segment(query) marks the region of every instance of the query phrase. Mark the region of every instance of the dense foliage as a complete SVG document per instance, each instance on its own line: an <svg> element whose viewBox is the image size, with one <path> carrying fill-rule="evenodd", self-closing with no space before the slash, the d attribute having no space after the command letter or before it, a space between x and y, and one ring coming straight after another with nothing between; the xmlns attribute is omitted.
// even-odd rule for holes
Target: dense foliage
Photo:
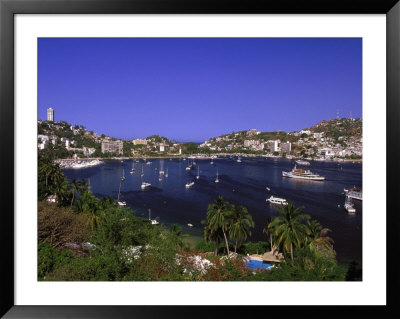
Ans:
<svg viewBox="0 0 400 319"><path fill-rule="evenodd" d="M315 221L307 221L307 216L291 204L283 208L280 216L266 222L266 233L268 241L255 243L247 242L254 224L252 217L244 206L230 204L221 196L208 206L207 218L204 222L204 240L198 243L194 249L189 247L179 226L174 225L168 229L164 225L153 226L148 219L136 216L132 210L117 205L112 197L96 198L83 181L67 181L59 166L55 164L51 153L43 152L39 154L38 177L38 280L73 281L81 280L89 281L132 280L136 281L181 280L211 281L228 280L333 280L361 280L361 269L354 263L348 271L337 265L331 238L327 236L328 230ZM277 248L288 257L271 270L253 272L246 269L243 256L249 254L261 254L269 250L271 245ZM48 203L47 198L56 195L56 203Z"/></svg>

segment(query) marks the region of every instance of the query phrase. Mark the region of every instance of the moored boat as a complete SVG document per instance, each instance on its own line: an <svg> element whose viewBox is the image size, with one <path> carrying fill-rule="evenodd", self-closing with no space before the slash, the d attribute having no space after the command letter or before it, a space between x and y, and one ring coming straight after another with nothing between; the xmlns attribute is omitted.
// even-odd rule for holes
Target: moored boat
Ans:
<svg viewBox="0 0 400 319"><path fill-rule="evenodd" d="M296 160L296 164L301 165L309 166L310 164L310 162L302 160Z"/></svg>
<svg viewBox="0 0 400 319"><path fill-rule="evenodd" d="M291 178L308 180L317 181L321 181L325 180L325 177L319 175L311 172L310 170L298 169L296 168L296 164L295 167L289 172L282 171L282 176Z"/></svg>
<svg viewBox="0 0 400 319"><path fill-rule="evenodd" d="M347 197L350 198L360 200L362 200L362 190L354 186L352 189L344 189L344 193L345 192Z"/></svg>
<svg viewBox="0 0 400 319"><path fill-rule="evenodd" d="M349 213L355 213L356 211L354 207L354 205L348 197L346 197L346 200L344 206L345 210Z"/></svg>
<svg viewBox="0 0 400 319"><path fill-rule="evenodd" d="M147 188L151 186L151 183L146 182L142 182L141 187L143 189Z"/></svg>
<svg viewBox="0 0 400 319"><path fill-rule="evenodd" d="M271 197L266 199L266 201L272 203L270 204L284 205L284 206L288 204L286 199L276 197L272 196Z"/></svg>
<svg viewBox="0 0 400 319"><path fill-rule="evenodd" d="M186 183L185 187L188 188L192 187L194 184L194 182L189 182L191 183Z"/></svg>

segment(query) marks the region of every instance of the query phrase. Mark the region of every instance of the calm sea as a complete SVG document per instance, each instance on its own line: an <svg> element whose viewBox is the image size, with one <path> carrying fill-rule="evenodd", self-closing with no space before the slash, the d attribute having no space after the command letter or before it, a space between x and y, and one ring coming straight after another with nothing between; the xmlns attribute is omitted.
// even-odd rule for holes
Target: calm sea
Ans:
<svg viewBox="0 0 400 319"><path fill-rule="evenodd" d="M149 159L151 165L146 165L142 159L137 162L132 160L118 161L107 161L96 167L77 169L65 169L64 172L68 179L84 179L90 184L92 192L98 197L109 196L117 198L122 174L126 177L121 188L121 198L134 210L136 215L147 217L151 208L151 218L160 217L159 221L168 225L177 223L187 232L194 235L202 236L204 230L200 222L206 218L207 206L219 195L223 195L229 202L245 206L253 217L256 226L251 237L253 241L266 240L266 236L262 231L266 225L268 218L279 214L277 207L266 202L271 195L293 201L296 206L304 206L303 211L332 231L331 236L335 241L334 245L339 262L346 263L353 260L362 262L362 202L355 201L356 214L350 216L344 209L344 188L362 185L362 165L358 163L311 162L310 170L326 177L325 181L305 181L282 177L282 170L289 171L295 166L291 160L264 158L242 158L240 164L236 158L214 159L213 165L207 160L195 159L196 165L189 171L185 170L190 160L174 159ZM140 186L143 180L152 184L148 189L142 190ZM185 184L192 181L196 183L190 188L186 188ZM160 177L160 169L169 175ZM219 184L215 183L218 168ZM200 179L195 179L199 169ZM131 168L136 170L130 175ZM193 227L186 226L191 223Z"/></svg>

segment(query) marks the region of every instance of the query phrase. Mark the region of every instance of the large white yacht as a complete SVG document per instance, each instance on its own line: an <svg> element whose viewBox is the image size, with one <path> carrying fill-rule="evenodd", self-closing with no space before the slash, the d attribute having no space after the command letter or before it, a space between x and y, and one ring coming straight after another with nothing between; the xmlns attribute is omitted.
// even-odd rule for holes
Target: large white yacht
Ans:
<svg viewBox="0 0 400 319"><path fill-rule="evenodd" d="M311 172L310 170L298 169L297 170L296 166L291 170L293 171L288 172L282 171L282 176L285 177L300 179L317 181L321 181L325 180L325 177L319 175Z"/></svg>

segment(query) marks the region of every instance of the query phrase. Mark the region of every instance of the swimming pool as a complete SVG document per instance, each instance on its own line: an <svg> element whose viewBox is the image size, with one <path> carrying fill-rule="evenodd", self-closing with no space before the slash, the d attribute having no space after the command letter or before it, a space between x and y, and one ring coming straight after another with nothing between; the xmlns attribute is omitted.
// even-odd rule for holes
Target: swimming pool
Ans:
<svg viewBox="0 0 400 319"><path fill-rule="evenodd" d="M246 263L246 268L249 269L255 269L253 270L260 269L271 269L272 265L264 262L263 261L255 260L251 260L247 262Z"/></svg>

